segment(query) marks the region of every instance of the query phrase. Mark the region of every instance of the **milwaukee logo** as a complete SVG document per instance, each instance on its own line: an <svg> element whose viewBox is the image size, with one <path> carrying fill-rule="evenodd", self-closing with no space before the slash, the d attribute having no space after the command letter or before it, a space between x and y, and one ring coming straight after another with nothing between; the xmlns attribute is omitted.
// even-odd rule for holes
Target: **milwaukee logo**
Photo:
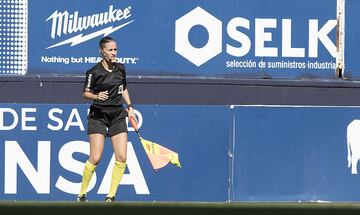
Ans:
<svg viewBox="0 0 360 215"><path fill-rule="evenodd" d="M79 11L75 11L71 15L68 11L60 12L56 11L49 16L46 21L52 20L51 34L51 38L54 39L61 36L84 31L86 30L113 23L114 25L105 28L94 32L87 35L79 34L66 40L59 43L53 45L47 48L48 49L67 44L71 43L71 46L74 46L86 41L94 38L98 36L102 35L106 36L133 22L134 20L127 21L127 22L116 25L114 24L122 20L128 20L131 16L131 5L123 9L114 9L114 5L110 5L108 11L101 13L84 16L83 17L79 15Z"/></svg>

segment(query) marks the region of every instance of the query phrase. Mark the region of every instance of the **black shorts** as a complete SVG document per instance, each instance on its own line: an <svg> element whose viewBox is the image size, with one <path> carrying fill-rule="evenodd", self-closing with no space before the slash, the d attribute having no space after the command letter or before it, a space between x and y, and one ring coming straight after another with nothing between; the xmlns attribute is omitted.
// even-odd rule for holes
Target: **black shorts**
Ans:
<svg viewBox="0 0 360 215"><path fill-rule="evenodd" d="M126 119L127 114L125 110L121 107L102 108L96 107L92 105L88 116L88 123L87 134L102 134L105 136L109 136L111 137L119 133L128 132L127 128Z"/></svg>

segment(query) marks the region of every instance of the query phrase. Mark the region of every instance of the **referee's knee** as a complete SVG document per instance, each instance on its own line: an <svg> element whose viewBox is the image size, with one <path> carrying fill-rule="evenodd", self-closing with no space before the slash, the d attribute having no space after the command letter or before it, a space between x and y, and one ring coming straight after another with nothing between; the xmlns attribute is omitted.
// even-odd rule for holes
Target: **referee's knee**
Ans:
<svg viewBox="0 0 360 215"><path fill-rule="evenodd" d="M101 157L97 157L91 156L89 158L89 162L94 165L97 165L100 161Z"/></svg>
<svg viewBox="0 0 360 215"><path fill-rule="evenodd" d="M123 156L116 156L116 161L118 161L122 163L126 163L127 159L127 156L125 155L121 155Z"/></svg>

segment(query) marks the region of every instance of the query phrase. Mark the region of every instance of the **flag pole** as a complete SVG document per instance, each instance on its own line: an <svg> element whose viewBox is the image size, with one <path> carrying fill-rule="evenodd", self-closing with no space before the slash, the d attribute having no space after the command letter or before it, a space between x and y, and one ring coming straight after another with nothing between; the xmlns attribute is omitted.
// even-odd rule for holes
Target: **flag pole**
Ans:
<svg viewBox="0 0 360 215"><path fill-rule="evenodd" d="M142 141L143 140L141 136L135 120L133 117L129 117L129 120L131 125L134 129L140 141L141 143ZM158 173L157 169L154 168L149 157L146 152L145 150L145 152L147 156L148 160L153 168L153 170L156 172L154 173Z"/></svg>

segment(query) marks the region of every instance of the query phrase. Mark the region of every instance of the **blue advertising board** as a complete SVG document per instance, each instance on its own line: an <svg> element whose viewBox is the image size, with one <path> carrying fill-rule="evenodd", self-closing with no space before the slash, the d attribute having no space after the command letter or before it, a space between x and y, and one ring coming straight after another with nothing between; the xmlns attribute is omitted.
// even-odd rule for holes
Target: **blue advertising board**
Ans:
<svg viewBox="0 0 360 215"><path fill-rule="evenodd" d="M358 172L358 164L360 156L360 107L271 106L221 106L169 105L139 105L136 111L142 136L179 153L182 169L169 164L155 173L150 165L133 129L129 127L129 135L127 168L118 190L117 199L121 201L203 201L214 202L239 201L359 201L360 183ZM1 159L0 184L0 200L58 200L73 201L80 188L82 169L89 153L89 147L86 132L86 121L87 105L70 104L0 104L0 155ZM110 143L107 139L103 157L90 184L88 198L92 201L102 200L108 191L114 159Z"/></svg>
<svg viewBox="0 0 360 215"><path fill-rule="evenodd" d="M360 107L240 107L235 109L236 122L235 127L236 138L234 151L233 182L233 201L239 201L359 201L360 182L356 167L358 160L360 137Z"/></svg>
<svg viewBox="0 0 360 215"><path fill-rule="evenodd" d="M101 58L97 42L104 36L114 37L118 42L119 51L117 61L125 63L131 75L153 75L223 77L248 77L297 78L312 77L333 78L335 74L336 36L336 0L301 1L287 0L269 1L265 0L187 1L175 0L171 1L159 0L147 0L125 1L105 0L51 1L51 4L44 0L33 1L19 0L26 3L26 32L26 65L28 74L83 74ZM5 39L12 38L11 36L0 36Z"/></svg>
<svg viewBox="0 0 360 215"><path fill-rule="evenodd" d="M225 201L228 197L227 189L229 172L228 165L228 150L230 142L229 125L230 111L226 106L170 106L145 105L137 107L136 112L139 118L139 127L143 138L153 141L179 153L182 169L169 164L155 173L148 161L145 153L133 129L129 127L129 137L127 167L125 174L120 183L116 199L123 201ZM0 184L0 200L57 200L74 201L80 189L82 171L89 152L88 139L86 133L87 105L70 104L0 104L0 155L1 159ZM107 140L101 161L89 186L88 199L92 201L103 200L109 189L114 158L111 143Z"/></svg>
<svg viewBox="0 0 360 215"><path fill-rule="evenodd" d="M355 0L346 0L345 3L345 43L345 62L344 77L351 80L360 80L360 54L359 56L360 45L359 40L360 34L358 26L360 25L360 2Z"/></svg>

